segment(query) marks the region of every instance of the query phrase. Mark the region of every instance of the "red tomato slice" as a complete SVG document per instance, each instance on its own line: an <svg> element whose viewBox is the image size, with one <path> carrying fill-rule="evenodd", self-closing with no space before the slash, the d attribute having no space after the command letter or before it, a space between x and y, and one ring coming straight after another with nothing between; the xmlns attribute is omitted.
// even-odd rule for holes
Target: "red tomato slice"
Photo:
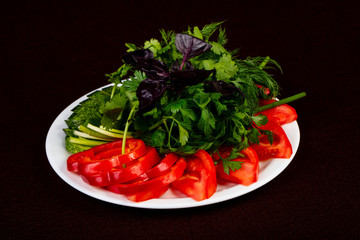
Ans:
<svg viewBox="0 0 360 240"><path fill-rule="evenodd" d="M127 198L132 201L136 202L140 202L155 198L159 198L160 197L169 189L169 185L168 185L153 189L146 191L139 192L132 194L126 195Z"/></svg>
<svg viewBox="0 0 360 240"><path fill-rule="evenodd" d="M215 192L217 188L216 172L215 168L214 163L211 157L205 150L200 150L192 156L186 158L187 164L184 174L176 181L171 184L171 187L178 190L183 193L197 201L199 201L210 198Z"/></svg>
<svg viewBox="0 0 360 240"><path fill-rule="evenodd" d="M141 181L128 183L118 184L107 186L105 188L113 192L126 195L127 196L132 196L136 194L141 193L147 192L155 190L155 191L162 187L167 186L181 177L186 167L186 161L180 157L176 162L170 169L170 171L166 173L149 180L145 181Z"/></svg>
<svg viewBox="0 0 360 240"><path fill-rule="evenodd" d="M275 122L281 125L292 122L296 120L297 120L298 116L295 109L289 105L287 104L282 104L282 105L257 113L256 115L262 114L266 116L267 116L268 120L274 121ZM261 100L260 103L261 106L269 104L274 102L277 100Z"/></svg>
<svg viewBox="0 0 360 240"><path fill-rule="evenodd" d="M142 181L146 181L169 172L171 168L178 159L178 156L175 154L169 154L161 160L161 162L146 172L142 174L138 177L130 182L128 183Z"/></svg>
<svg viewBox="0 0 360 240"><path fill-rule="evenodd" d="M258 156L260 161L266 160L272 158L290 158L292 154L292 147L290 142L286 134L282 128L278 123L269 120L267 124L258 128L271 131L273 134L273 144L269 143L267 136L264 135L260 137L260 143L251 145L251 146L256 152Z"/></svg>
<svg viewBox="0 0 360 240"><path fill-rule="evenodd" d="M161 160L155 148L147 146L146 145L147 153L138 159L134 160L126 165L124 169L122 166L118 168L113 168L110 170L105 169L91 174L82 173L79 166L79 174L84 181L91 185L103 187L109 185L117 184L118 183L127 182L138 177L145 172L150 169L157 163Z"/></svg>
<svg viewBox="0 0 360 240"><path fill-rule="evenodd" d="M220 160L216 166L216 171L219 177L226 180L248 186L255 182L257 182L259 173L259 160L256 152L250 147L240 152L246 157L239 157L230 161L237 161L242 162L241 168L232 172L231 169L229 174L225 173L223 167L223 162ZM219 153L222 158L226 158L230 155L232 148L230 147L222 147L219 151ZM214 161L218 161L220 158L216 152L213 156Z"/></svg>
<svg viewBox="0 0 360 240"><path fill-rule="evenodd" d="M127 182L136 178L143 174L150 169L161 160L155 148L147 146L147 153L143 156L136 160L127 164L126 163L125 169L121 166L116 167L109 170L109 177L113 185L114 184Z"/></svg>
<svg viewBox="0 0 360 240"><path fill-rule="evenodd" d="M100 171L105 171L136 159L142 156L146 153L146 148L145 144L142 140L138 139L127 139L126 144L125 154L121 154L122 146L122 140L119 140L93 147L88 150L74 154L69 157L67 161L67 165L68 171L77 172L84 174L92 174L97 173Z"/></svg>

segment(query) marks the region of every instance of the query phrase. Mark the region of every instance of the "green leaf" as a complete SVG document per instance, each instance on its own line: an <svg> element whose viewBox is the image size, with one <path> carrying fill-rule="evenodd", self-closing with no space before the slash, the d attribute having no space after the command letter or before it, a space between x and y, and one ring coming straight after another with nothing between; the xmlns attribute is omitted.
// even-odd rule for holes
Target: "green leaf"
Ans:
<svg viewBox="0 0 360 240"><path fill-rule="evenodd" d="M227 44L228 41L225 33L225 29L220 26L219 29L218 43L223 46Z"/></svg>
<svg viewBox="0 0 360 240"><path fill-rule="evenodd" d="M259 144L259 139L260 135L259 130L255 129L257 128L252 128L250 132L249 132L247 136L250 142L254 144Z"/></svg>
<svg viewBox="0 0 360 240"><path fill-rule="evenodd" d="M212 130L215 129L215 124L216 120L213 115L207 108L203 108L201 111L201 115L199 121L197 125L199 129L203 132L205 136L211 134Z"/></svg>
<svg viewBox="0 0 360 240"><path fill-rule="evenodd" d="M200 63L199 67L204 69L207 70L211 70L215 68L216 61L215 63L215 61L211 59L209 59L201 61L201 65Z"/></svg>
<svg viewBox="0 0 360 240"><path fill-rule="evenodd" d="M183 99L180 99L180 100L173 102L168 103L164 108L165 111L169 111L173 114L175 114L181 110L181 109L186 107L187 103L187 100Z"/></svg>
<svg viewBox="0 0 360 240"><path fill-rule="evenodd" d="M224 53L228 53L227 51L220 43L216 42L212 42L210 43L212 46L211 50L215 53L219 55L223 54Z"/></svg>
<svg viewBox="0 0 360 240"><path fill-rule="evenodd" d="M108 81L114 83L115 85L119 84L128 73L131 69L132 71L132 66L131 66L127 64L124 64L120 67L119 67L117 71L110 74L105 74L106 77L108 77Z"/></svg>
<svg viewBox="0 0 360 240"><path fill-rule="evenodd" d="M127 48L127 52L131 52L136 50L137 48L135 44L129 43L125 43L125 45L128 49Z"/></svg>
<svg viewBox="0 0 360 240"><path fill-rule="evenodd" d="M222 159L224 172L227 174L230 174L230 170L233 171L235 171L241 168L243 162L237 161L233 161Z"/></svg>
<svg viewBox="0 0 360 240"><path fill-rule="evenodd" d="M144 73L140 71L136 70L134 73L134 77L133 75L129 80L123 81L123 85L126 90L127 91L132 92L136 92L137 89L139 85L146 77L145 73Z"/></svg>
<svg viewBox="0 0 360 240"><path fill-rule="evenodd" d="M167 31L163 29L160 29L160 33L165 43L166 44L168 45L174 36L175 35L174 31L170 30L171 31Z"/></svg>
<svg viewBox="0 0 360 240"><path fill-rule="evenodd" d="M182 127L182 125L178 123L179 133L179 141L182 147L183 146L187 144L185 143L187 143L189 138L189 134L187 130L186 129Z"/></svg>
<svg viewBox="0 0 360 240"><path fill-rule="evenodd" d="M200 30L196 25L193 30L193 36L199 38L199 39L203 39L203 36Z"/></svg>
<svg viewBox="0 0 360 240"><path fill-rule="evenodd" d="M150 40L145 42L144 45L144 49L148 49L152 51L154 55L155 58L157 55L157 51L161 49L162 48L160 42L156 39L150 39Z"/></svg>
<svg viewBox="0 0 360 240"><path fill-rule="evenodd" d="M232 59L231 55L229 54L224 54L220 57L219 62L218 62L215 64L216 74L217 79L222 80L228 80L234 77L237 72L238 68L235 64L235 63Z"/></svg>
<svg viewBox="0 0 360 240"><path fill-rule="evenodd" d="M201 108L205 108L207 104L211 101L211 99L209 95L210 94L208 94L204 92L199 90L195 95L194 94L193 101Z"/></svg>
<svg viewBox="0 0 360 240"><path fill-rule="evenodd" d="M151 138L152 143L154 147L162 147L164 144L166 136L166 132L164 130L158 129L154 131Z"/></svg>
<svg viewBox="0 0 360 240"><path fill-rule="evenodd" d="M214 103L216 107L217 113L220 115L224 112L228 110L227 105L226 105L219 101L214 101Z"/></svg>
<svg viewBox="0 0 360 240"><path fill-rule="evenodd" d="M252 121L254 121L254 122L257 126L261 126L265 125L268 121L268 120L267 116L260 114L256 116L251 116Z"/></svg>
<svg viewBox="0 0 360 240"><path fill-rule="evenodd" d="M195 121L197 118L194 110L189 108L181 108L180 111L184 120L189 119L193 121Z"/></svg>
<svg viewBox="0 0 360 240"><path fill-rule="evenodd" d="M116 94L112 99L104 104L100 107L100 111L103 115L103 117L101 121L101 123L106 129L110 129L115 127L115 121L120 120L123 112L126 106L127 100L128 100L126 96L127 95Z"/></svg>
<svg viewBox="0 0 360 240"><path fill-rule="evenodd" d="M208 40L211 36L219 27L224 21L220 22L214 22L210 24L205 25L202 29L201 31L203 35L204 39L204 40L208 41Z"/></svg>

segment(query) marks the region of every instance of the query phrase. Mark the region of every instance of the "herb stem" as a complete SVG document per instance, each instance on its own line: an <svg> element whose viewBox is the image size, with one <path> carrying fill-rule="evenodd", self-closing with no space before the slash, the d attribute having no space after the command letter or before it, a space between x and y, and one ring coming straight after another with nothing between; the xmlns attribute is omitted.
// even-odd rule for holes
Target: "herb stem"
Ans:
<svg viewBox="0 0 360 240"><path fill-rule="evenodd" d="M270 59L270 57L268 56L266 57L265 58L261 63L259 66L260 69L263 69L269 61Z"/></svg>
<svg viewBox="0 0 360 240"><path fill-rule="evenodd" d="M179 71L180 70L181 71L185 63L185 59L184 59L181 64L180 67Z"/></svg>
<svg viewBox="0 0 360 240"><path fill-rule="evenodd" d="M125 154L126 140L127 135L129 126L130 126L130 122L134 114L135 113L138 106L138 102L136 102L131 109L131 110L127 119L125 127L123 136L122 149L122 154Z"/></svg>
<svg viewBox="0 0 360 240"><path fill-rule="evenodd" d="M259 107L256 113L273 108L277 106L291 102L306 96L306 94L307 93L303 92L292 96L275 102Z"/></svg>
<svg viewBox="0 0 360 240"><path fill-rule="evenodd" d="M174 124L175 120L174 122L174 118L171 124L170 128L168 132L168 146L170 150L171 148L171 134Z"/></svg>
<svg viewBox="0 0 360 240"><path fill-rule="evenodd" d="M111 94L110 99L112 99L115 94L116 86L117 88L116 84L114 84Z"/></svg>

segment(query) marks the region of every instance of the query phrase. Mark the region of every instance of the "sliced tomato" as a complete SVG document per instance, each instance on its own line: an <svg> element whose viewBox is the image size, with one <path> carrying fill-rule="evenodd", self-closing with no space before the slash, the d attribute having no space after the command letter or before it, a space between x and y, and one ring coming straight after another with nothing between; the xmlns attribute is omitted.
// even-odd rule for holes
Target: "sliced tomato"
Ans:
<svg viewBox="0 0 360 240"><path fill-rule="evenodd" d="M163 189L167 186L181 177L185 169L187 164L185 160L181 157L179 157L175 164L171 167L169 172L166 173L149 180L134 182L129 183L117 184L104 187L113 192L126 195L127 196L133 196L137 194L145 193L155 191L157 192L159 189Z"/></svg>
<svg viewBox="0 0 360 240"><path fill-rule="evenodd" d="M160 187L149 190L126 195L127 198L132 201L136 202L140 202L148 200L155 198L159 198L160 197L169 189L169 185L165 185L165 186Z"/></svg>
<svg viewBox="0 0 360 240"><path fill-rule="evenodd" d="M271 158L290 158L292 154L292 147L290 142L286 134L282 128L278 123L269 120L267 124L258 128L265 130L270 130L273 134L273 142L271 145L266 135L262 135L259 139L260 143L251 145L251 146L256 152L258 156L260 161L267 160Z"/></svg>
<svg viewBox="0 0 360 240"><path fill-rule="evenodd" d="M131 182L146 181L156 177L164 174L170 171L171 168L177 160L178 158L179 157L175 154L169 154L161 160L161 162L146 172L142 174L138 177L135 179Z"/></svg>
<svg viewBox="0 0 360 240"><path fill-rule="evenodd" d="M183 175L176 181L171 184L171 187L178 190L183 193L197 201L199 201L210 198L215 192L217 188L217 183L215 166L213 161L211 157L205 150L200 150L192 156L186 158L187 166Z"/></svg>
<svg viewBox="0 0 360 240"><path fill-rule="evenodd" d="M138 139L128 139L126 142L125 154L122 154L122 140L119 140L97 146L85 151L74 154L69 157L67 161L67 166L68 170L74 172L78 172L81 174L95 174L101 171L105 171L109 170L114 167L118 166L136 159L144 155L147 151L145 144L142 140Z"/></svg>
<svg viewBox="0 0 360 240"><path fill-rule="evenodd" d="M143 156L131 162L130 162L124 166L120 166L113 168L108 172L110 180L114 184L127 182L136 178L143 174L150 169L161 160L155 148L147 146L147 153Z"/></svg>
<svg viewBox="0 0 360 240"><path fill-rule="evenodd" d="M143 174L150 169L157 163L161 160L155 148L147 146L147 153L143 156L139 158L121 166L108 170L104 169L94 173L89 174L80 172L79 170L79 174L84 181L91 185L103 187L104 186L111 185L119 183L127 182L138 177Z"/></svg>
<svg viewBox="0 0 360 240"><path fill-rule="evenodd" d="M233 182L248 186L255 182L257 182L259 173L259 160L256 152L250 146L248 148L240 152L244 157L239 157L235 159L229 160L232 161L242 162L241 168L234 171L230 170L229 174L224 172L223 163L220 159L218 154L216 153L212 156L215 162L219 161L216 166L216 171L218 176L223 179ZM219 149L220 156L225 159L229 156L232 150L232 147L223 147Z"/></svg>
<svg viewBox="0 0 360 240"><path fill-rule="evenodd" d="M267 116L268 120L274 121L275 122L281 125L295 121L298 117L296 110L294 108L287 104L282 104L282 105L257 113L256 115L262 114ZM260 106L266 105L274 102L277 100L261 100L260 102Z"/></svg>

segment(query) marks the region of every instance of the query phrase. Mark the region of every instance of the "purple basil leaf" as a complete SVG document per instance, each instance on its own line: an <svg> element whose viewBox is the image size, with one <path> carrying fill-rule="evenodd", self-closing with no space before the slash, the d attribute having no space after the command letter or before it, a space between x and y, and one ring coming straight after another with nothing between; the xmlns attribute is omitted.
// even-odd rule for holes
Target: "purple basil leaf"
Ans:
<svg viewBox="0 0 360 240"><path fill-rule="evenodd" d="M225 82L220 80L221 81L207 81L206 83L210 85L212 88L212 90L221 94L226 97L232 95L235 91L239 92L245 99L245 96L243 92L237 87L230 83Z"/></svg>
<svg viewBox="0 0 360 240"><path fill-rule="evenodd" d="M155 59L136 59L138 60L137 65L138 68L146 74L149 78L154 79L161 79L165 78L169 76L169 71L167 67L162 61Z"/></svg>
<svg viewBox="0 0 360 240"><path fill-rule="evenodd" d="M125 62L126 63L132 65L137 66L138 59L153 59L153 53L148 49L140 49L142 50L137 50L124 54L122 58Z"/></svg>
<svg viewBox="0 0 360 240"><path fill-rule="evenodd" d="M157 100L162 97L166 90L167 90L168 86L164 80L154 80L147 78L142 81L138 87L136 93L136 95L139 101L139 111L143 110L150 106L151 105Z"/></svg>
<svg viewBox="0 0 360 240"><path fill-rule="evenodd" d="M171 71L179 71L181 66L180 66L179 62L175 62L171 67ZM185 65L185 69L188 70L193 70L194 68L190 62L186 62Z"/></svg>
<svg viewBox="0 0 360 240"><path fill-rule="evenodd" d="M177 34L175 38L175 44L177 48L181 53L183 56L183 62L184 62L207 51L211 49L212 46L208 43L200 39L187 34Z"/></svg>
<svg viewBox="0 0 360 240"><path fill-rule="evenodd" d="M150 50L146 49L141 49L143 50L138 50L131 52L128 53L123 56L123 60L127 63L135 66L140 70L144 72L149 78L156 79L160 79L168 77L169 73L169 71L167 67L162 61L155 59L154 60L153 54Z"/></svg>

